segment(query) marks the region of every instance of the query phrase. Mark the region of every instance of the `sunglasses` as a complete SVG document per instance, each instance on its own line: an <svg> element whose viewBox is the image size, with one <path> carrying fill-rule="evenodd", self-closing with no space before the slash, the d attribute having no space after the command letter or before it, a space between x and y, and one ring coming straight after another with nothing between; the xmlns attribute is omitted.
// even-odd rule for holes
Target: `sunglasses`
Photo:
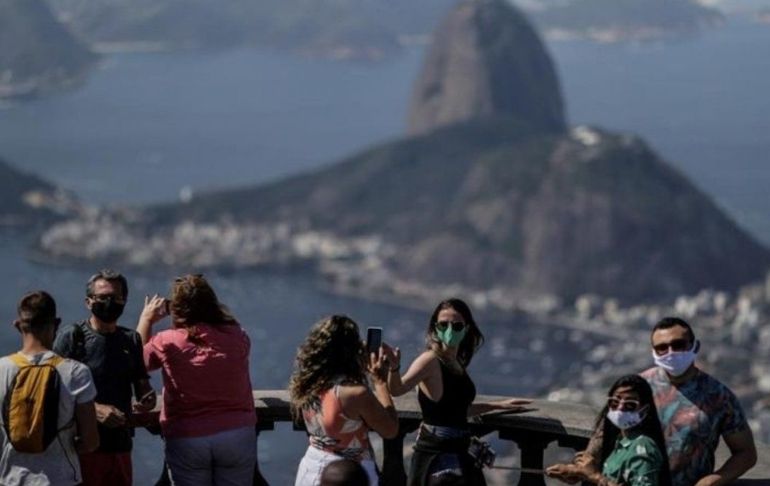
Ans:
<svg viewBox="0 0 770 486"><path fill-rule="evenodd" d="M640 407L640 402L637 400L631 400L619 399L615 397L608 397L607 403L610 410L615 410L619 409L623 411L632 412L638 410Z"/></svg>
<svg viewBox="0 0 770 486"><path fill-rule="evenodd" d="M670 351L675 352L679 352L688 351L691 347L691 342L687 339L676 339L669 342L663 343L659 343L652 346L655 353L659 356L666 354Z"/></svg>
<svg viewBox="0 0 770 486"><path fill-rule="evenodd" d="M123 296L118 294L94 294L89 296L93 301L105 302L111 300L114 302L125 303Z"/></svg>
<svg viewBox="0 0 770 486"><path fill-rule="evenodd" d="M466 326L465 322L459 321L437 321L436 324L436 328L440 331L444 331L451 325L453 331L459 331L463 330Z"/></svg>

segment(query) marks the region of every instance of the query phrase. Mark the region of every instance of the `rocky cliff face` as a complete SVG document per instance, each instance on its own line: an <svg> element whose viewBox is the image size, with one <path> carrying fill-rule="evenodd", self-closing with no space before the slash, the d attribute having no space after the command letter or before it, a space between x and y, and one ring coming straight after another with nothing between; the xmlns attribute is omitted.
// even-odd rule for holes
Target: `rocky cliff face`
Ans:
<svg viewBox="0 0 770 486"><path fill-rule="evenodd" d="M87 70L97 58L65 28L54 17L44 0L3 0L0 4L0 97L28 96L59 88L65 85L80 81Z"/></svg>
<svg viewBox="0 0 770 486"><path fill-rule="evenodd" d="M503 0L464 0L444 20L433 36L433 41L412 97L409 118L409 134L420 134L448 124L493 116L508 116L517 118L545 131L562 131L565 126L564 109L557 77L551 60L538 36L524 16Z"/></svg>

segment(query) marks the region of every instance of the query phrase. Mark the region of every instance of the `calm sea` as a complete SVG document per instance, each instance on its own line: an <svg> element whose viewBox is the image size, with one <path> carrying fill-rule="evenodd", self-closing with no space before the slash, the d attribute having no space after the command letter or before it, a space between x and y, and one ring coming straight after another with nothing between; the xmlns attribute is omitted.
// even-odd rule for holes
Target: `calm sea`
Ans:
<svg viewBox="0 0 770 486"><path fill-rule="evenodd" d="M38 173L72 190L88 202L103 204L144 203L175 199L182 188L215 188L263 182L331 162L364 146L398 136L402 132L411 84L419 68L422 52L417 48L396 59L376 64L351 64L299 58L252 50L174 54L124 54L109 56L82 89L54 97L0 107L0 156L17 165ZM735 19L723 29L669 45L603 46L578 42L551 45L562 81L571 121L641 134L659 153L676 165L758 238L770 243L770 202L765 193L770 184L770 97L766 96L770 78L770 29ZM306 276L240 272L211 276L218 291L248 329L253 340L252 381L257 388L284 388L294 354L310 324L325 314L346 312L364 324L385 326L387 340L403 346L407 360L419 351L423 327L430 309L418 312L325 294ZM514 321L482 324L490 340L471 369L482 393L541 394L545 384L569 375L591 342L565 332L555 334ZM25 260L25 234L0 234L0 317L11 323L17 298L26 290L41 287L53 291L65 322L84 317L83 285L91 270L38 266ZM285 431L264 433L260 440L260 463L274 484L289 484L291 471L304 450L304 436ZM150 484L160 470L160 442L140 430L135 455L137 484ZM134 325L142 295L167 291L170 275L129 274L132 298L123 323ZM0 327L0 351L9 352L17 346L17 333L8 325ZM507 378L521 367L537 370L524 378Z"/></svg>

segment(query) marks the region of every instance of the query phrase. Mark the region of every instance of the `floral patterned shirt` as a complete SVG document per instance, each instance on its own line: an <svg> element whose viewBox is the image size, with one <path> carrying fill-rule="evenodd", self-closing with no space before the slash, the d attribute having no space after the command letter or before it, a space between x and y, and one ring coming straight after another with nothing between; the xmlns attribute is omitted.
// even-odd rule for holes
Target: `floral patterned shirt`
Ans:
<svg viewBox="0 0 770 486"><path fill-rule="evenodd" d="M748 424L741 406L735 395L723 384L703 371L697 370L697 374L687 382L677 385L671 383L665 371L657 366L640 373L651 385L666 442L673 486L691 486L704 476L713 472L715 468L714 453L721 437L748 429Z"/></svg>

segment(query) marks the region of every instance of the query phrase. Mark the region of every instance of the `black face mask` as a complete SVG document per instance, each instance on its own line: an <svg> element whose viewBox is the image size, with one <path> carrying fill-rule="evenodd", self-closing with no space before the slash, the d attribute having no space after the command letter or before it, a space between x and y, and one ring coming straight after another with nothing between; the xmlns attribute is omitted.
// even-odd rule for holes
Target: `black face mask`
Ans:
<svg viewBox="0 0 770 486"><path fill-rule="evenodd" d="M116 321L122 314L126 304L115 301L111 298L108 298L103 300L93 300L91 307L91 311L95 317L106 323L111 323Z"/></svg>

